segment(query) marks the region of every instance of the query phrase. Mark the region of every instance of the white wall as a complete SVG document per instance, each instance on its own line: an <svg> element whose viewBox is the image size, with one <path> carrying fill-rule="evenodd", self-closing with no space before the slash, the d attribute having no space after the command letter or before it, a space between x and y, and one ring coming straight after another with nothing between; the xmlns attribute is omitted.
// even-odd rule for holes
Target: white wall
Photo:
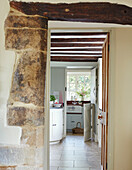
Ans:
<svg viewBox="0 0 132 170"><path fill-rule="evenodd" d="M63 102L64 104L65 96L65 68L63 68L51 67L51 84L50 82L51 86L51 94L55 91L61 91L62 93L63 98Z"/></svg>
<svg viewBox="0 0 132 170"><path fill-rule="evenodd" d="M128 28L124 29L116 29L115 34L115 54L112 58L115 64L114 64L112 68L114 72L115 75L113 75L114 79L112 88L114 89L114 94L113 99L111 98L114 102L114 113L110 113L113 115L114 127L114 170L132 170L132 28L126 29Z"/></svg>
<svg viewBox="0 0 132 170"><path fill-rule="evenodd" d="M8 14L9 9L9 5L7 0L2 0L1 2L0 0L0 4L2 8L2 10L0 10L0 144L19 144L20 140L21 133L21 129L17 127L7 127L6 122L6 114L7 112L6 107L10 89L14 62L15 60L15 56L14 52L12 52L6 51L4 46L5 42L4 23L5 20Z"/></svg>

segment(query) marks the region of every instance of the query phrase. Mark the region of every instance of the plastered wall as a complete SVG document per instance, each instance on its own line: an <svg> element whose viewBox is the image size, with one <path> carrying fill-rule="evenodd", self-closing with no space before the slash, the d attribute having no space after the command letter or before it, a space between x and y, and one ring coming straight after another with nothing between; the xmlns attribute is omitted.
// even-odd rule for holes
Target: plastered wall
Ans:
<svg viewBox="0 0 132 170"><path fill-rule="evenodd" d="M4 26L4 22L8 14L9 9L9 5L7 0L2 0L4 1L0 1L0 5L3 7L1 11L0 12L0 143L9 144L19 144L21 133L21 129L17 127L7 127L6 122L6 112L7 112L6 108L7 102L9 95L11 85L11 81L13 69L14 62L15 60L15 56L14 52L5 50L5 37Z"/></svg>
<svg viewBox="0 0 132 170"><path fill-rule="evenodd" d="M55 93L54 92L54 91L61 92L62 93L63 101L64 103L65 99L65 68L63 68L51 67L51 83L50 81L51 85L51 89L49 90L51 90L51 94Z"/></svg>
<svg viewBox="0 0 132 170"><path fill-rule="evenodd" d="M132 55L132 28L126 29L128 28L125 29L116 29L115 34L115 45L116 49L115 51L115 55L113 59L115 63L115 66L113 67L115 74L115 78L114 85L113 87L115 91L114 98L110 100L114 100L115 103L114 108L114 113L113 117L114 125L114 170L131 170L132 168L132 106Z"/></svg>

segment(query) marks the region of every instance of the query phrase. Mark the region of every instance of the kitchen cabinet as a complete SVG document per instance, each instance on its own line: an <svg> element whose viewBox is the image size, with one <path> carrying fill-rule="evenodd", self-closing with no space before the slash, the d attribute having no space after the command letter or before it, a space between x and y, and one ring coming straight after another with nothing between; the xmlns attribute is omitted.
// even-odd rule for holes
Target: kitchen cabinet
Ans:
<svg viewBox="0 0 132 170"><path fill-rule="evenodd" d="M67 131L69 132L73 131L71 130L76 127L77 122L81 122L81 124L83 129L83 115L81 114L67 114Z"/></svg>
<svg viewBox="0 0 132 170"><path fill-rule="evenodd" d="M63 108L51 108L50 111L50 142L59 142L63 137Z"/></svg>
<svg viewBox="0 0 132 170"><path fill-rule="evenodd" d="M76 127L77 122L81 122L81 126L83 129L83 107L78 105L67 105L67 130L68 132L72 132L72 129Z"/></svg>

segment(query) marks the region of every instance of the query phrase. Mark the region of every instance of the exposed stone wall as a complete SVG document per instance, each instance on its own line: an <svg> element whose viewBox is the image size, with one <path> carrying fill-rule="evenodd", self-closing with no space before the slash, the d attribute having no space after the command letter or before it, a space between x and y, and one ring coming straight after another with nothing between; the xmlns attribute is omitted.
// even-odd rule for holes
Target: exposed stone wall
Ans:
<svg viewBox="0 0 132 170"><path fill-rule="evenodd" d="M10 91L10 95L7 106L8 107L7 116L7 122L9 126L18 126L22 128L22 133L20 141L21 144L16 146L0 146L0 169L3 170L9 169L10 170L38 170L43 169L43 165L44 157L43 159L44 143L44 123L45 119L44 110L44 103L45 81L46 64L47 52L47 31L48 23L46 18L39 16L28 16L24 15L11 10L5 22L5 38L6 36L5 45L7 50L11 50L15 51L16 57L12 79L12 86Z"/></svg>

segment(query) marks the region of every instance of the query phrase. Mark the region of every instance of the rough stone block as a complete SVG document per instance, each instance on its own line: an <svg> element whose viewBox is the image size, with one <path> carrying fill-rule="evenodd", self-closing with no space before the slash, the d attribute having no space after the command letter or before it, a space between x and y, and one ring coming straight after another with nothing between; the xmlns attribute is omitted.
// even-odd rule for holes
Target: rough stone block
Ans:
<svg viewBox="0 0 132 170"><path fill-rule="evenodd" d="M0 166L0 170L16 170L16 166Z"/></svg>
<svg viewBox="0 0 132 170"><path fill-rule="evenodd" d="M43 167L39 166L20 166L15 169L17 170L44 170Z"/></svg>
<svg viewBox="0 0 132 170"><path fill-rule="evenodd" d="M44 127L34 128L30 126L28 126L22 129L21 144L25 144L31 146L39 147L43 147L44 145Z"/></svg>
<svg viewBox="0 0 132 170"><path fill-rule="evenodd" d="M37 148L36 151L36 164L41 165L43 165L44 159L44 148L40 147L42 148Z"/></svg>
<svg viewBox="0 0 132 170"><path fill-rule="evenodd" d="M42 17L36 16L17 16L9 15L5 22L5 28L11 27L20 28L28 27L29 28L40 28L47 29L48 27L48 23L47 19Z"/></svg>
<svg viewBox="0 0 132 170"><path fill-rule="evenodd" d="M30 149L32 150L25 148L20 148L14 147L8 146L10 147L0 147L0 164L8 166L18 165L18 164L22 165L26 163L34 163L35 156L33 155L35 155L34 150ZM30 156L30 161L28 157ZM26 159L27 157L27 161Z"/></svg>
<svg viewBox="0 0 132 170"><path fill-rule="evenodd" d="M44 158L42 152L43 154L44 148L40 148L39 150L35 148L27 147L17 147L13 146L15 147L8 146L10 147L0 147L0 163L4 168L4 166L8 167L9 166L14 166L15 169L15 166L19 165L24 166L32 166L36 167L37 166L42 167L43 165L43 161L42 161ZM38 160L42 155L42 158L38 161L40 162L38 162L37 158Z"/></svg>
<svg viewBox="0 0 132 170"><path fill-rule="evenodd" d="M24 50L28 49L29 50L33 49L45 51L47 50L47 31L45 30L34 29L30 29L26 28L28 29L5 29L5 46L7 50Z"/></svg>
<svg viewBox="0 0 132 170"><path fill-rule="evenodd" d="M46 56L44 53L40 52L36 52L28 51L29 52L25 52L18 54L18 62L17 62L15 67L16 69L13 76L12 89L11 87L10 97L8 103L12 105L12 101L16 101L26 103L32 103L39 106L43 106L44 104L44 99L45 85L45 81L46 63Z"/></svg>
<svg viewBox="0 0 132 170"><path fill-rule="evenodd" d="M8 121L8 125L15 126L22 126L26 125L35 126L39 126L44 125L44 108L34 108L18 107L10 107L8 108L7 117Z"/></svg>

